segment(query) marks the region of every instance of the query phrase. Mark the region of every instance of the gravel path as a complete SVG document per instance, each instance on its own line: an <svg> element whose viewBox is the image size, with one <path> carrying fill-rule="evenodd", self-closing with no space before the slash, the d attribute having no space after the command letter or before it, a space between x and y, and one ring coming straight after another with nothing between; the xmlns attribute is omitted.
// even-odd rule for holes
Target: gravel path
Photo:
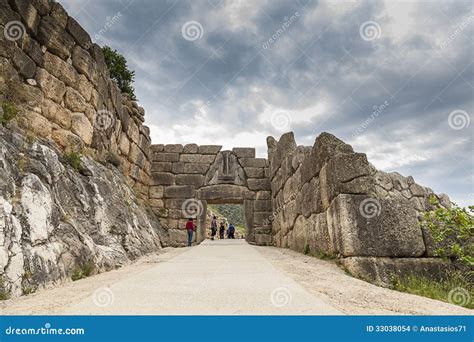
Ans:
<svg viewBox="0 0 474 342"><path fill-rule="evenodd" d="M242 240L222 241L208 241L194 248L166 249L159 254L147 256L131 265L112 271L12 300L5 301L0 304L0 314L133 314L163 314L167 315L194 314L294 314L298 315L317 314L473 314L473 311L438 301L377 287L347 275L332 262L321 260L284 249L250 246Z"/></svg>

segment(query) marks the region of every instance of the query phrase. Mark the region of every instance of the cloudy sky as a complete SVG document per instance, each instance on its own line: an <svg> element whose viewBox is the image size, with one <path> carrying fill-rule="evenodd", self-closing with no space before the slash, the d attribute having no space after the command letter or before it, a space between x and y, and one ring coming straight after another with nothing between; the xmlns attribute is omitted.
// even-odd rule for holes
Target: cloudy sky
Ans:
<svg viewBox="0 0 474 342"><path fill-rule="evenodd" d="M265 138L271 134L277 138L284 132L293 130L299 145L312 145L316 136L325 131L332 133L353 146L356 151L366 153L373 164L381 169L414 176L417 182L449 195L461 206L474 203L474 67L474 14L472 1L399 1L223 0L147 0L60 0L68 12L80 22L97 44L110 46L122 53L136 72L135 89L140 103L146 110L146 124L150 126L154 143L178 143L221 144L227 149L237 146L256 146L259 156L266 156Z"/></svg>

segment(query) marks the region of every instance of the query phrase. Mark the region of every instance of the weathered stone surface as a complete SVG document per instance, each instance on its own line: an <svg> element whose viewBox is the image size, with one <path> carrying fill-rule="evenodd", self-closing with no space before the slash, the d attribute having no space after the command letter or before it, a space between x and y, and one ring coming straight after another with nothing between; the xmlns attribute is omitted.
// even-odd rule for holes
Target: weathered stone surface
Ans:
<svg viewBox="0 0 474 342"><path fill-rule="evenodd" d="M259 191L256 196L256 200L270 200L271 198L271 192L269 191Z"/></svg>
<svg viewBox="0 0 474 342"><path fill-rule="evenodd" d="M248 188L251 190L259 191L262 190L268 191L271 190L270 181L269 179L263 178L261 179L249 179L247 180Z"/></svg>
<svg viewBox="0 0 474 342"><path fill-rule="evenodd" d="M52 124L45 118L41 115L31 110L27 110L24 117L25 119L24 127L38 135L38 136L46 138L50 136L52 132Z"/></svg>
<svg viewBox="0 0 474 342"><path fill-rule="evenodd" d="M62 81L70 87L74 87L77 82L78 74L72 65L69 64L60 58L48 52L46 52L43 59L44 61L43 67L51 74Z"/></svg>
<svg viewBox="0 0 474 342"><path fill-rule="evenodd" d="M82 151L84 147L84 143L82 139L68 130L62 129L55 129L52 133L52 138L57 144L63 148L68 152L74 152L78 153Z"/></svg>
<svg viewBox="0 0 474 342"><path fill-rule="evenodd" d="M66 88L65 84L55 77L50 74L44 69L38 67L36 74L36 78L37 83L42 90L46 97L54 101L59 104L61 103L64 95L66 91Z"/></svg>
<svg viewBox="0 0 474 342"><path fill-rule="evenodd" d="M344 256L376 256L399 257L419 257L425 252L425 248L421 230L419 226L415 211L408 201L378 200L362 195L339 195L331 204L328 214L328 221L329 233L334 249Z"/></svg>
<svg viewBox="0 0 474 342"><path fill-rule="evenodd" d="M164 152L171 153L182 153L184 148L183 145L179 144L166 144L168 145L164 145Z"/></svg>
<svg viewBox="0 0 474 342"><path fill-rule="evenodd" d="M34 61L26 54L20 49L19 48L15 48L14 50L14 54L12 60L15 67L22 76L26 78L32 78L35 74L36 69L36 65Z"/></svg>
<svg viewBox="0 0 474 342"><path fill-rule="evenodd" d="M239 161L240 164L244 167L263 168L266 166L267 160L263 158L240 158Z"/></svg>
<svg viewBox="0 0 474 342"><path fill-rule="evenodd" d="M197 163L210 164L214 161L215 157L214 155L191 154L181 154L179 160L180 162L191 163Z"/></svg>
<svg viewBox="0 0 474 342"><path fill-rule="evenodd" d="M197 153L198 151L198 145L196 144L188 144L184 146L183 153Z"/></svg>
<svg viewBox="0 0 474 342"><path fill-rule="evenodd" d="M87 108L87 104L85 100L80 93L75 90L75 89L68 87L67 86L65 94L64 101L65 104L68 109L74 112L79 112L83 113L85 112Z"/></svg>
<svg viewBox="0 0 474 342"><path fill-rule="evenodd" d="M164 145L162 144L152 144L151 147L152 152L163 152L164 150Z"/></svg>
<svg viewBox="0 0 474 342"><path fill-rule="evenodd" d="M171 186L165 187L164 196L166 198L190 198L194 197L195 190L194 186L188 185L178 185L174 186Z"/></svg>
<svg viewBox="0 0 474 342"><path fill-rule="evenodd" d="M79 92L84 98L88 103L91 100L93 88L92 84L89 82L85 76L81 74L78 78L76 87Z"/></svg>
<svg viewBox="0 0 474 342"><path fill-rule="evenodd" d="M215 154L219 153L222 148L222 146L218 145L202 145L198 147L198 153L203 154Z"/></svg>
<svg viewBox="0 0 474 342"><path fill-rule="evenodd" d="M42 103L41 102L41 107L42 115L51 121L59 125L65 129L70 129L71 125L72 113L68 110L60 105L48 99L44 99Z"/></svg>
<svg viewBox="0 0 474 342"><path fill-rule="evenodd" d="M183 173L190 174L204 174L208 171L209 167L207 164L201 164L185 163L184 166Z"/></svg>
<svg viewBox="0 0 474 342"><path fill-rule="evenodd" d="M193 185L197 187L198 188L202 186L204 182L204 176L199 174L181 174L176 176L176 184L179 185Z"/></svg>
<svg viewBox="0 0 474 342"><path fill-rule="evenodd" d="M272 204L270 200L256 200L254 206L255 204L254 210L258 212L271 212L272 210Z"/></svg>
<svg viewBox="0 0 474 342"><path fill-rule="evenodd" d="M72 63L73 65L79 73L83 74L92 82L98 78L98 72L95 64L92 58L87 51L80 47L81 46L75 45L72 51Z"/></svg>
<svg viewBox="0 0 474 342"><path fill-rule="evenodd" d="M38 65L42 65L43 61L43 54L41 50L41 47L37 41L31 38L31 36L26 36L23 41L22 48L31 59Z"/></svg>
<svg viewBox="0 0 474 342"><path fill-rule="evenodd" d="M265 177L264 168L249 167L245 167L247 168L244 168L246 175L250 178L261 178Z"/></svg>
<svg viewBox="0 0 474 342"><path fill-rule="evenodd" d="M79 45L86 50L90 48L92 44L91 39L89 35L77 22L74 18L70 17L69 16L67 23L67 30Z"/></svg>
<svg viewBox="0 0 474 342"><path fill-rule="evenodd" d="M37 9L32 5L31 1L25 0L10 0L10 4L14 10L18 12L22 18L25 25L28 30L36 34L39 22L39 18Z"/></svg>
<svg viewBox="0 0 474 342"><path fill-rule="evenodd" d="M46 16L42 18L39 26L37 38L40 43L46 46L48 50L65 60L70 56L71 49L74 45L74 40L64 29L56 19L50 16Z"/></svg>
<svg viewBox="0 0 474 342"><path fill-rule="evenodd" d="M129 154L130 150L130 142L127 137L126 134L121 134L119 142L119 148L122 154L123 155L127 156Z"/></svg>
<svg viewBox="0 0 474 342"><path fill-rule="evenodd" d="M395 258L373 257L348 257L340 260L344 268L349 271L352 275L361 279L381 286L390 287L393 285L393 280L401 277L405 277L412 274L416 274L417 276L426 277L435 280L439 280L446 276L446 272L451 267L450 262L439 258Z"/></svg>
<svg viewBox="0 0 474 342"><path fill-rule="evenodd" d="M68 19L68 15L64 8L63 9L62 5L57 2L53 2L51 3L50 12L50 16L54 18L60 26L64 29L66 28Z"/></svg>
<svg viewBox="0 0 474 342"><path fill-rule="evenodd" d="M175 175L174 177L174 175L170 173L160 172L152 172L151 179L153 184L156 185L170 185L174 184Z"/></svg>
<svg viewBox="0 0 474 342"><path fill-rule="evenodd" d="M154 172L171 172L172 170L172 163L170 162L153 162L151 169Z"/></svg>
<svg viewBox="0 0 474 342"><path fill-rule="evenodd" d="M35 7L40 15L43 16L47 15L49 13L50 9L49 1L47 0L32 0L32 3Z"/></svg>
<svg viewBox="0 0 474 342"><path fill-rule="evenodd" d="M243 199L252 199L252 194L250 194L247 188L240 186L233 185L227 184L221 184L219 185L214 185L201 188L197 193L197 198L204 200L223 200L223 203L241 203Z"/></svg>
<svg viewBox="0 0 474 342"><path fill-rule="evenodd" d="M71 124L72 132L79 136L83 140L86 145L90 145L92 143L93 131L93 127L87 118L83 113L72 113L72 120Z"/></svg>
<svg viewBox="0 0 474 342"><path fill-rule="evenodd" d="M154 153L154 154L153 158L155 162L175 162L179 161L179 156L181 156L177 153Z"/></svg>
<svg viewBox="0 0 474 342"><path fill-rule="evenodd" d="M276 173L282 162L284 158L292 154L296 150L297 146L295 141L293 132L289 132L282 135L272 155L272 158L270 159L271 173L272 177Z"/></svg>
<svg viewBox="0 0 474 342"><path fill-rule="evenodd" d="M239 147L237 148L233 148L233 153L239 158L255 158L256 152L255 148L243 148Z"/></svg>

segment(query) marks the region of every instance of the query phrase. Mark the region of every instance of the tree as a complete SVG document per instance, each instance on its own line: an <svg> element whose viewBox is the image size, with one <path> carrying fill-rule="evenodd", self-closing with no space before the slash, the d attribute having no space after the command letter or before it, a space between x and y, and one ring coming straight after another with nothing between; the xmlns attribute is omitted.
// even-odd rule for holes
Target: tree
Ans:
<svg viewBox="0 0 474 342"><path fill-rule="evenodd" d="M430 198L430 202L436 209L424 213L422 227L429 229L433 238L438 244L437 255L442 256L452 256L456 259L471 267L474 267L474 205L467 208L460 208L454 204L448 209L441 206L434 196Z"/></svg>
<svg viewBox="0 0 474 342"><path fill-rule="evenodd" d="M128 94L131 100L136 100L135 91L134 87L132 85L134 81L135 71L129 69L125 57L117 52L116 50L112 50L109 46L105 46L102 48L104 55L106 64L108 68L111 78L116 81L122 93Z"/></svg>

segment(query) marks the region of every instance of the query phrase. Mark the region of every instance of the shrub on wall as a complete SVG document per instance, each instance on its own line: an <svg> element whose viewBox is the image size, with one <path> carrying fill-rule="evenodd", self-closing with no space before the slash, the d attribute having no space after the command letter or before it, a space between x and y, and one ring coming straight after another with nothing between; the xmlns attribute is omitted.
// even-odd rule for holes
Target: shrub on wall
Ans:
<svg viewBox="0 0 474 342"><path fill-rule="evenodd" d="M106 64L108 68L111 78L116 81L122 93L128 94L131 100L136 100L135 91L134 87L132 85L134 81L135 71L130 70L127 65L127 62L124 56L120 54L115 50L112 50L109 46L105 46L102 48L104 55Z"/></svg>

